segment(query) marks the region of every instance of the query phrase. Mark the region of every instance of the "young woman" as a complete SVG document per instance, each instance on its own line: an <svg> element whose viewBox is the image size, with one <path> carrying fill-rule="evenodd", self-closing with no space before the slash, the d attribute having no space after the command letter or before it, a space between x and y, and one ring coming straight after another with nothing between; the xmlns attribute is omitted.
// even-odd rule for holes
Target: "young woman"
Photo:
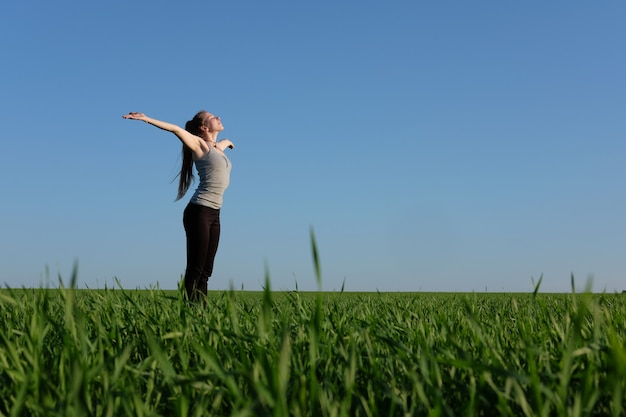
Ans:
<svg viewBox="0 0 626 417"><path fill-rule="evenodd" d="M191 300L198 300L206 296L208 280L212 273L220 235L220 212L224 192L229 184L231 168L231 163L223 151L227 148L234 149L233 143L227 139L217 142L217 136L224 128L219 117L205 111L200 111L186 124L184 129L176 125L151 118L142 113L132 112L121 117L127 119L140 120L176 135L182 143L182 164L180 172L177 200L181 199L186 193L193 179L193 165L195 164L199 177L199 184L184 212L183 220L187 243L187 262L185 276L185 286L187 297Z"/></svg>

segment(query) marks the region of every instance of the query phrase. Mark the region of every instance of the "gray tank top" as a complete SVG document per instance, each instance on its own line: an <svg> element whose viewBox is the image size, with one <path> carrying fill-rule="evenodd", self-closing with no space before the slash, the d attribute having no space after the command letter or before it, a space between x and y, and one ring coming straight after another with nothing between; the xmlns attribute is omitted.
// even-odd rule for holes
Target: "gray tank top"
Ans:
<svg viewBox="0 0 626 417"><path fill-rule="evenodd" d="M190 201L192 203L216 209L220 209L222 205L224 192L229 184L231 168L231 163L227 157L213 149L200 159L194 161L199 177L199 183L195 192Z"/></svg>

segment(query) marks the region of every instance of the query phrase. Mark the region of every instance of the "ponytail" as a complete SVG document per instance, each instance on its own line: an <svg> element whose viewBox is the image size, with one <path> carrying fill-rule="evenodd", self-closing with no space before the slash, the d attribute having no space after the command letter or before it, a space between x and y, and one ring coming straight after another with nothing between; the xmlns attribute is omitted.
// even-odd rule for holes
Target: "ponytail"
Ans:
<svg viewBox="0 0 626 417"><path fill-rule="evenodd" d="M181 169L178 175L179 179L178 192L176 201L180 200L185 195L194 179L193 170L193 158L191 150L184 144L182 146L182 158ZM186 122L185 130L195 135L200 136L200 128L203 124L206 116L206 111L201 111L196 114L192 120Z"/></svg>

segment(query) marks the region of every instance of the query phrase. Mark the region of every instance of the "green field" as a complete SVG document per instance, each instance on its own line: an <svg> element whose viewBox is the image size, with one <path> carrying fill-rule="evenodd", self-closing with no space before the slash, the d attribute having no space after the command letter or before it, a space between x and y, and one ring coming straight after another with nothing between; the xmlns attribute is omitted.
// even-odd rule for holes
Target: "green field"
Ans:
<svg viewBox="0 0 626 417"><path fill-rule="evenodd" d="M158 290L85 290L64 289L0 290L0 415L15 416L401 416L425 415L626 416L626 296L619 294L559 294L351 293L249 292L210 292L206 306L186 304L180 292Z"/></svg>

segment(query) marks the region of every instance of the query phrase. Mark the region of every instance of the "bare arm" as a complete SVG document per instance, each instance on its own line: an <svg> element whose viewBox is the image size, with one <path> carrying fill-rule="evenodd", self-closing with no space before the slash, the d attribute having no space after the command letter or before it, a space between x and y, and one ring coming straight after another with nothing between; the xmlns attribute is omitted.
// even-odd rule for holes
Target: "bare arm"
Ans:
<svg viewBox="0 0 626 417"><path fill-rule="evenodd" d="M196 158L202 157L209 149L205 141L201 138L188 132L180 126L148 117L142 113L132 112L122 116L125 119L140 120L166 131L173 133L190 149Z"/></svg>
<svg viewBox="0 0 626 417"><path fill-rule="evenodd" d="M222 151L227 148L234 149L234 144L228 139L223 139L216 143L216 146Z"/></svg>

